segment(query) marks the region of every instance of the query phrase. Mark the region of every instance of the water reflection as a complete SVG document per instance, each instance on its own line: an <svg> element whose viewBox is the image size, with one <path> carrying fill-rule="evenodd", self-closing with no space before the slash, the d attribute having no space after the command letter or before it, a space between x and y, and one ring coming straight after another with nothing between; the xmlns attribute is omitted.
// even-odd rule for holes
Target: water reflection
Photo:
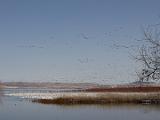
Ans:
<svg viewBox="0 0 160 120"><path fill-rule="evenodd" d="M153 120L159 120L160 114L159 116L160 110L160 105L146 105L126 104L118 104L98 105L59 105L47 104L33 103L32 101L24 100L26 99L21 100L17 98L13 97L5 97L4 95L3 100L3 105L0 106L0 113L1 119L6 120L14 119L19 120L29 120L27 119L36 120L45 120L43 119L51 120L55 119L62 120L69 120L73 119L80 120L87 120L91 119L92 120L107 120L105 119L114 120Z"/></svg>
<svg viewBox="0 0 160 120"><path fill-rule="evenodd" d="M63 109L75 109L92 108L102 110L110 109L115 110L113 109L120 110L126 109L130 111L132 110L136 110L136 109L140 111L138 112L148 113L154 111L160 111L160 105L151 104L145 105L147 104L104 104L102 105L98 104L94 105L96 104L88 105L84 104L83 106L83 104L79 105L75 104L77 105L68 105L64 104L66 105L62 104L64 105L47 104L40 103L36 102L36 103L34 101L34 104L38 103L36 104L41 104L45 106L57 106L62 108Z"/></svg>

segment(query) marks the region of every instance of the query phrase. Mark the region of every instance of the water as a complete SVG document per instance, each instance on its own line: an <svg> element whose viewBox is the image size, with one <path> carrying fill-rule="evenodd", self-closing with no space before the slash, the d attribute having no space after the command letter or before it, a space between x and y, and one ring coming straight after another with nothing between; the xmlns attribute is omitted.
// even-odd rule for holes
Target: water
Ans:
<svg viewBox="0 0 160 120"><path fill-rule="evenodd" d="M63 91L67 92L76 91L74 92L79 91L81 90L77 89L55 89L41 88L6 88L2 90L6 93L50 93L61 92L65 92Z"/></svg>
<svg viewBox="0 0 160 120"><path fill-rule="evenodd" d="M6 97L1 97L0 108L0 120L108 120L156 120L160 120L160 105L71 105L64 105L46 105L38 103L33 103L30 101L23 99L22 99L15 97L8 97L4 96Z"/></svg>

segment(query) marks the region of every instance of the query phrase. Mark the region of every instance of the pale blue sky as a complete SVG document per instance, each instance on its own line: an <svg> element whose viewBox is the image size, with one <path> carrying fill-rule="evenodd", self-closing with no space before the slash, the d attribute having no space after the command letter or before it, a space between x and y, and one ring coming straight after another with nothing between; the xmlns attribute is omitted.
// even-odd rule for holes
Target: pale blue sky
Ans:
<svg viewBox="0 0 160 120"><path fill-rule="evenodd" d="M142 32L141 27L146 25L153 24L160 22L160 0L0 0L0 81L34 81L65 82L80 82L113 83L118 83L134 81L136 78L135 73L137 66L128 54L134 52L129 49L117 46L118 45L124 46L136 45L140 44L135 40L142 38Z"/></svg>

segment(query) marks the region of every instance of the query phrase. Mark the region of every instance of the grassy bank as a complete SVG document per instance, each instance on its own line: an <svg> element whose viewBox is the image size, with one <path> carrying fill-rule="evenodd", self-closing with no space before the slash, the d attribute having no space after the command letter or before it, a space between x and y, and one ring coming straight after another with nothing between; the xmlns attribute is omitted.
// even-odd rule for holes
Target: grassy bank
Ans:
<svg viewBox="0 0 160 120"><path fill-rule="evenodd" d="M122 104L126 103L143 104L160 104L160 92L144 93L138 93L132 92L128 93L120 92L121 93L113 92L109 92L105 93L95 93L95 95L90 95L87 93L77 93L80 95L73 95L66 93L65 95L58 97L54 99L34 99L33 102L36 102L44 104Z"/></svg>
<svg viewBox="0 0 160 120"><path fill-rule="evenodd" d="M155 86L157 85L148 85L136 86L138 85L134 86L135 85L131 86L124 86L110 87L103 87L95 88L91 88L84 90L87 92L160 92L160 86L159 85Z"/></svg>

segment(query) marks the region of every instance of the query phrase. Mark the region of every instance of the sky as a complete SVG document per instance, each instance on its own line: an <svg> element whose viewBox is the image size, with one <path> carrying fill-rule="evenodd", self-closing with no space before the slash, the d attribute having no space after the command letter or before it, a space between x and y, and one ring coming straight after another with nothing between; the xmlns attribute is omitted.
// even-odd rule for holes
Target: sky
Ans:
<svg viewBox="0 0 160 120"><path fill-rule="evenodd" d="M143 37L142 30L143 27L160 22L160 0L0 0L0 81L5 82L11 81L42 82L88 82L104 84L110 84L125 83L134 81L137 79L136 72L140 65L132 58L132 54L136 53L136 50L131 48L134 46L138 46L140 43L136 42Z"/></svg>

